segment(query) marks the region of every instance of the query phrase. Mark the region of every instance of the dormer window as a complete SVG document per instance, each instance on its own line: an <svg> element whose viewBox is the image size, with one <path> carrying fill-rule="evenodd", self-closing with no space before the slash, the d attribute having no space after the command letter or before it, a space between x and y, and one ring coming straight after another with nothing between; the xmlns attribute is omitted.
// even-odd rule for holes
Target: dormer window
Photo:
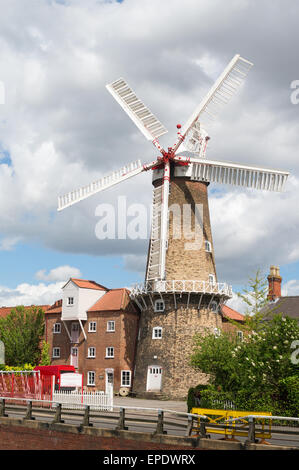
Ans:
<svg viewBox="0 0 299 470"><path fill-rule="evenodd" d="M163 300L160 299L155 301L155 312L164 312L165 308L165 305Z"/></svg>
<svg viewBox="0 0 299 470"><path fill-rule="evenodd" d="M74 297L68 297L67 300L67 305L69 306L73 306L74 304Z"/></svg>

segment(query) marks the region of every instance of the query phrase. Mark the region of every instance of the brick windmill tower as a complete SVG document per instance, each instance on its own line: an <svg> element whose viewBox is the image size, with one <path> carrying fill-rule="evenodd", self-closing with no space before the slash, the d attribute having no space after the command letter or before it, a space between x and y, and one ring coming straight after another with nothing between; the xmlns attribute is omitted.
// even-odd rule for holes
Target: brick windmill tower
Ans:
<svg viewBox="0 0 299 470"><path fill-rule="evenodd" d="M132 288L131 297L139 307L141 312L133 391L138 394L159 393L174 397L185 396L188 388L206 380L204 374L194 372L189 365L189 360L194 334L208 330L217 332L222 322L219 306L232 296L231 286L218 282L216 271L208 203L208 185L213 182L273 191L281 191L288 176L288 172L206 159L206 150L209 137L205 128L238 89L253 64L236 54L183 127L178 125L177 142L166 151L157 139L168 131L161 123L137 97L124 79L117 80L106 87L145 136L162 154L150 163L144 164L139 160L110 175L60 197L58 201L58 211L144 171L153 170L153 199L152 226L144 284ZM179 148L186 151L178 154Z"/></svg>

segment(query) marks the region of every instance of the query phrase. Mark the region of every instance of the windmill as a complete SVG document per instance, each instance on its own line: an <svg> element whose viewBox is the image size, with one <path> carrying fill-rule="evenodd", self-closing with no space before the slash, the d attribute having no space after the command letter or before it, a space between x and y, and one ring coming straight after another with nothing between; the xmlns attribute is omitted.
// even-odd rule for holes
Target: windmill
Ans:
<svg viewBox="0 0 299 470"><path fill-rule="evenodd" d="M289 173L284 171L230 162L218 161L206 158L207 145L210 138L206 130L222 108L238 90L253 64L237 54L233 58L183 126L177 124L177 139L174 145L165 150L159 142L159 138L167 132L166 128L136 95L123 78L117 80L106 86L108 90L144 135L160 153L159 157L148 163L143 163L139 160L129 164L107 176L58 198L58 210L60 211L114 185L149 170L153 170L153 206L152 225L146 272L145 285L133 287L131 295L143 312L144 325L151 328L159 318L151 313L161 314L160 323L165 322L165 302L168 306L168 313L179 310L177 293L181 299L186 295L186 308L197 303L199 312L202 304L210 311L215 299L219 303L228 299L232 294L230 286L216 282L216 272L212 244L207 195L207 187L211 182L269 191L282 191ZM205 213L200 221L204 232L206 245L203 250L187 254L183 249L169 234L169 202L177 203L179 198L181 205L197 198ZM141 370L145 369L143 361L146 354L152 355L157 349L153 348L148 339L141 341L137 355L137 379L146 390L161 389L161 384L153 385ZM148 366L148 374L159 375L159 371L170 369L170 362L162 367ZM169 374L168 386L173 387L176 365ZM172 338L166 347L175 355ZM199 221L193 213L194 225ZM178 351L182 346L182 342L177 342ZM189 152L178 153L183 148ZM155 304L160 301L160 307ZM217 311L214 305L212 311Z"/></svg>

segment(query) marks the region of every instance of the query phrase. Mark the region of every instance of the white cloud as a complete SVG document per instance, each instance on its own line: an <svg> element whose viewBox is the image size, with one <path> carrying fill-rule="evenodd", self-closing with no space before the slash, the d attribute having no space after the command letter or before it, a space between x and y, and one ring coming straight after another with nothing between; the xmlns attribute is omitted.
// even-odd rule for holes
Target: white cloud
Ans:
<svg viewBox="0 0 299 470"><path fill-rule="evenodd" d="M288 281L282 285L282 296L299 296L299 280L294 280L294 279Z"/></svg>
<svg viewBox="0 0 299 470"><path fill-rule="evenodd" d="M62 293L61 289L64 283L62 282L57 282L49 284L40 283L35 285L33 284L24 283L20 284L13 289L2 286L0 286L0 306L11 307L21 305L50 305L62 297Z"/></svg>
<svg viewBox="0 0 299 470"><path fill-rule="evenodd" d="M65 282L71 277L77 278L81 278L82 276L80 269L66 265L65 266L61 266L52 269L47 273L45 269L41 270L38 271L35 275L36 279L50 282L61 281L65 281Z"/></svg>
<svg viewBox="0 0 299 470"><path fill-rule="evenodd" d="M164 146L172 145L176 136L175 125L180 121L182 125L236 51L255 63L244 87L224 111L211 133L208 154L209 158L250 163L290 170L294 176L283 195L227 189L218 197L211 195L211 213L219 278L229 282L245 281L255 267L299 261L298 220L297 202L299 161L298 107L290 104L290 83L298 77L297 63L290 44L298 44L298 5L290 12L282 0L276 3L239 0L230 2L189 0L185 9L179 0L166 1L152 0L125 0L122 4L94 0L57 2L33 0L26 2L0 0L2 14L0 20L1 83L5 86L5 104L0 106L0 146L9 152L10 162L0 164L0 230L3 250L13 248L8 240L37 241L53 250L96 255L124 255L127 268L140 265L133 256L145 256L147 244L120 240L99 242L95 236L95 206L101 202L115 203L118 194L128 195L128 203L138 201L149 205L151 198L151 177L148 173L57 214L56 209L57 196L91 181L133 160L151 161L157 154L106 91L105 84L121 76L125 77L138 94L171 132L160 140ZM286 29L288 34L276 34ZM45 272L41 276L51 276Z"/></svg>

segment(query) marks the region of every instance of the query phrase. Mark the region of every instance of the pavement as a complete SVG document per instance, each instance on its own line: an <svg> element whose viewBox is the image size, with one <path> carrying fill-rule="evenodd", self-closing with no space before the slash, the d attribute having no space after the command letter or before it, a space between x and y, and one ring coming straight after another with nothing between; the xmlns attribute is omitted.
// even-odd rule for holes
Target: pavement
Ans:
<svg viewBox="0 0 299 470"><path fill-rule="evenodd" d="M115 396L113 404L117 406L130 407L146 408L161 409L175 411L187 413L187 405L186 401L161 400L155 399L146 399L129 397L125 397Z"/></svg>

